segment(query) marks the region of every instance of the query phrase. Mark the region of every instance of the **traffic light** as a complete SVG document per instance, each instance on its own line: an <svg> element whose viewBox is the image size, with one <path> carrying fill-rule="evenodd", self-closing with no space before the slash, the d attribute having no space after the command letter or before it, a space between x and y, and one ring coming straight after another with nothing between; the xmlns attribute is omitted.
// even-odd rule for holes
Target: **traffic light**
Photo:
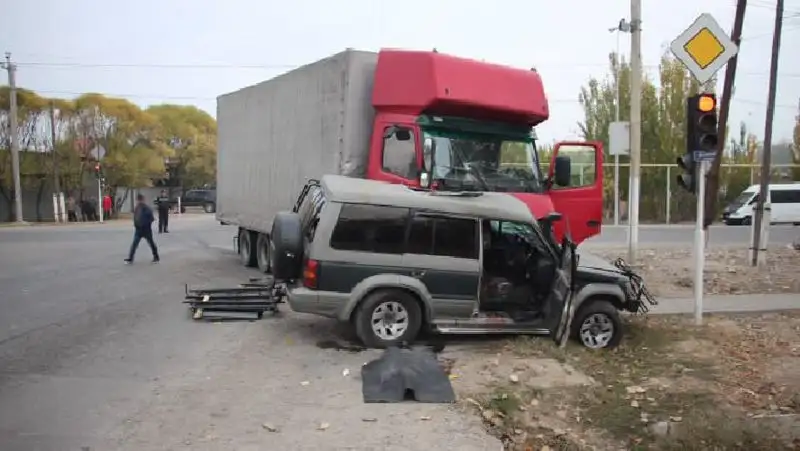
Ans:
<svg viewBox="0 0 800 451"><path fill-rule="evenodd" d="M101 165L99 162L95 164L94 169L95 176L99 179L102 178L102 170Z"/></svg>
<svg viewBox="0 0 800 451"><path fill-rule="evenodd" d="M686 153L677 159L677 164L685 172L678 175L678 184L691 193L696 193L697 183L697 175L696 170L699 160L712 158L717 149L718 142L717 115L717 104L715 94L704 93L688 97L687 102L687 121L686 136L687 140Z"/></svg>

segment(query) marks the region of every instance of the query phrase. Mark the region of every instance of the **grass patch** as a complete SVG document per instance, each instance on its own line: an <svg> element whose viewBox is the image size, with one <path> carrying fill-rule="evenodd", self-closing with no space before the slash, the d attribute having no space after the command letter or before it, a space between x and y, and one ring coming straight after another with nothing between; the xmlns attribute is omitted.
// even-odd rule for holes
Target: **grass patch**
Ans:
<svg viewBox="0 0 800 451"><path fill-rule="evenodd" d="M724 395L732 390L721 384L739 373L731 366L732 360L740 368L757 362L728 352L733 336L720 337L712 326L696 327L684 316L654 316L647 317L628 317L624 320L626 336L621 345L614 350L590 350L572 342L561 350L550 341L539 338L520 337L505 343L504 351L517 357L553 359L570 366L594 379L596 384L591 387L554 389L538 393L524 393L526 387L515 384L497 388L484 400L487 410L501 413L502 421L494 421L494 430L502 437L511 437L514 445L508 449L540 449L544 444L554 449L583 449L588 443L603 450L602 440L611 448L674 450L716 450L793 449L765 422L756 421L746 416L738 404L730 404ZM530 421L531 415L525 412L533 398L541 401L537 408L539 417L554 417L557 422ZM592 441L580 437L594 437Z"/></svg>

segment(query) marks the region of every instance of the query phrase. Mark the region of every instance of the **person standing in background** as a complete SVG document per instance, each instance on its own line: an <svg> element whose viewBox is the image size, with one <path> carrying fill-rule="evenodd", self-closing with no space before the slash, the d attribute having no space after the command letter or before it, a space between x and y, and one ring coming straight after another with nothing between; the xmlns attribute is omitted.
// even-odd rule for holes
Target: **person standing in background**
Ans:
<svg viewBox="0 0 800 451"><path fill-rule="evenodd" d="M103 196L102 202L102 206L104 214L104 218L108 219L111 215L112 211L112 205L113 203L110 195L107 194Z"/></svg>
<svg viewBox="0 0 800 451"><path fill-rule="evenodd" d="M75 199L71 194L67 200L66 205L68 218L68 222L78 222L78 218L76 212L77 204Z"/></svg>
<svg viewBox="0 0 800 451"><path fill-rule="evenodd" d="M155 202L158 212L158 225L159 233L168 233L168 220L170 205L170 200L167 194L167 190L161 190L159 197L155 198Z"/></svg>
<svg viewBox="0 0 800 451"><path fill-rule="evenodd" d="M134 259L135 253L140 241L144 238L148 243L151 249L153 257L152 263L158 263L160 259L157 248L152 235L152 224L154 217L152 210L145 202L144 195L138 194L136 198L137 202L133 216L135 233L133 241L130 248L128 257L123 261L127 264L132 264Z"/></svg>

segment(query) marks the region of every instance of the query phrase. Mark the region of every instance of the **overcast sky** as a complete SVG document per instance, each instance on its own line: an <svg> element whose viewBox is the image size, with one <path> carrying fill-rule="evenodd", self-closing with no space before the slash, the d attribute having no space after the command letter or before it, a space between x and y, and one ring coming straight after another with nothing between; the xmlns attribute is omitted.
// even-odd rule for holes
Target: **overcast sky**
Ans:
<svg viewBox="0 0 800 451"><path fill-rule="evenodd" d="M525 68L535 66L542 74L551 105L551 119L536 129L545 142L577 136L576 123L583 118L577 96L580 88L590 76L606 76L608 53L616 48L616 35L607 30L631 14L629 0L498 0L493 2L469 0L406 0L402 2L355 0L326 1L316 0L277 1L273 0L139 0L135 2L88 0L3 0L4 25L0 29L0 45L19 63L18 84L48 96L67 97L90 91L126 97L143 106L162 102L194 104L214 115L216 96L272 77L290 69L351 47L368 51L388 47L428 49ZM774 0L750 0L744 29L737 86L730 121L732 131L744 120L760 138L764 133L771 37L774 18ZM647 72L654 74L660 57L674 39L701 13L711 13L727 31L731 28L736 0L643 0L643 57ZM800 0L787 0L774 129L775 140L790 139L800 95ZM630 53L630 36L623 34L619 42L624 54Z"/></svg>

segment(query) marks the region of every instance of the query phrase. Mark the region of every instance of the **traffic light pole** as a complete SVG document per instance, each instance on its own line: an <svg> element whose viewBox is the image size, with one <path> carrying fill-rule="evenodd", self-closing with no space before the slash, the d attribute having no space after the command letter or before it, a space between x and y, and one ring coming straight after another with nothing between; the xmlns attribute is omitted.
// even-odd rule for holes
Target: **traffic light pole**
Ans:
<svg viewBox="0 0 800 451"><path fill-rule="evenodd" d="M703 275L705 259L704 215L706 183L705 173L709 163L703 159L696 164L697 171L696 180L697 186L696 219L694 239L694 253L695 263L694 268L695 272L694 277L694 310L695 322L698 326L703 324L703 295L704 279Z"/></svg>
<svg viewBox="0 0 800 451"><path fill-rule="evenodd" d="M104 222L103 199L102 186L103 181L102 177L97 178L98 186L98 206L97 204L99 222L102 223Z"/></svg>

